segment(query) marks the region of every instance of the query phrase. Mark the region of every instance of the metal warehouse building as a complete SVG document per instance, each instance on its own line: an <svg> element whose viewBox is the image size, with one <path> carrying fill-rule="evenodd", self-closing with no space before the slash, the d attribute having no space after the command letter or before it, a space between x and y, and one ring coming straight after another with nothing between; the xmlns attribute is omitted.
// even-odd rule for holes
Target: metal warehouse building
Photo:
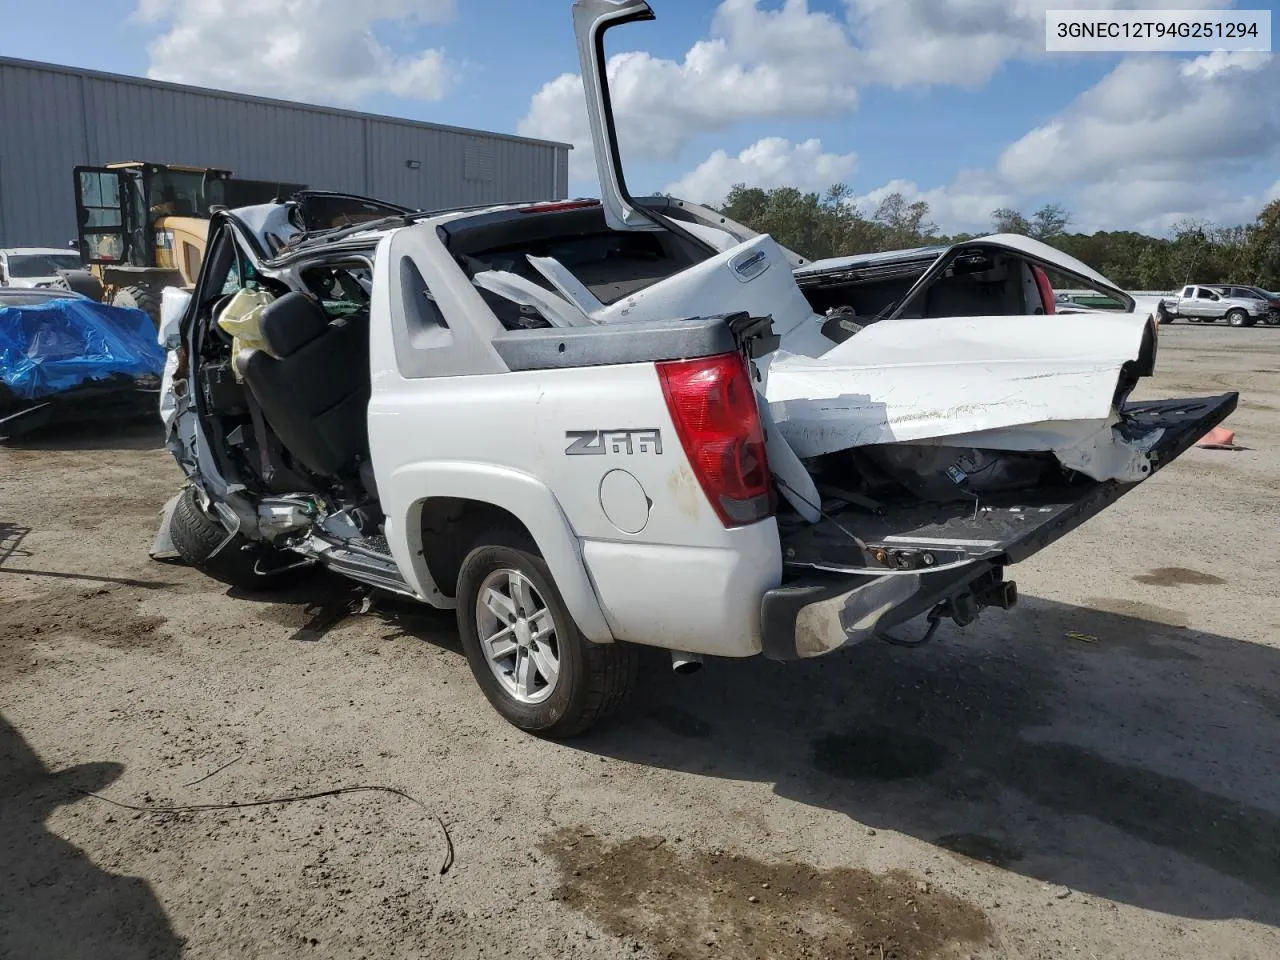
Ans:
<svg viewBox="0 0 1280 960"><path fill-rule="evenodd" d="M63 246L76 236L73 167L131 160L231 169L237 177L305 184L311 188L357 193L423 209L478 203L563 198L567 195L568 145L0 57L0 246Z"/></svg>

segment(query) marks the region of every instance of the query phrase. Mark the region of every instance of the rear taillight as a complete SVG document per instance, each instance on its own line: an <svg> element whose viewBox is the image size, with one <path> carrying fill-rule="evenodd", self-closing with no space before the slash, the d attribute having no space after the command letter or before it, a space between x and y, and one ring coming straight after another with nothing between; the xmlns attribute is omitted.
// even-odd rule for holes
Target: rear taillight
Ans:
<svg viewBox="0 0 1280 960"><path fill-rule="evenodd" d="M748 525L772 515L774 505L764 435L749 372L741 354L725 354L701 359L660 362L656 364L667 405L680 440L694 472L718 516L726 527Z"/></svg>
<svg viewBox="0 0 1280 960"><path fill-rule="evenodd" d="M1056 314L1056 305L1053 289L1047 274L1041 267L1032 264L1032 269L1042 302L1045 314Z"/></svg>

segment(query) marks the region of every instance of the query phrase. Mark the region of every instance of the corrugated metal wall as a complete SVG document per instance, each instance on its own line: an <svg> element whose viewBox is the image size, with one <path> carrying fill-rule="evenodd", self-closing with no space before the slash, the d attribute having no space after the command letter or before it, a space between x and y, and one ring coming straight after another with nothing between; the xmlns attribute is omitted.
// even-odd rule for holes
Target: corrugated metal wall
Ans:
<svg viewBox="0 0 1280 960"><path fill-rule="evenodd" d="M0 246L64 245L76 235L72 170L75 165L138 160L227 168L246 178L301 183L317 188L359 193L423 209L478 203L565 198L568 187L568 150L561 145L136 79L0 58Z"/></svg>

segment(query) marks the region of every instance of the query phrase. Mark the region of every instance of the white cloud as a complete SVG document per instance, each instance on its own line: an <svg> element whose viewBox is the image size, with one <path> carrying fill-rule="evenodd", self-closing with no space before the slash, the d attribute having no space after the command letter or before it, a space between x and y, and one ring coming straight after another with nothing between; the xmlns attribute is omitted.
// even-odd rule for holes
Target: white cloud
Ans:
<svg viewBox="0 0 1280 960"><path fill-rule="evenodd" d="M1275 59L1225 66L1213 54L1190 61L1165 56L1135 57L1125 60L1051 122L1031 131L1004 151L997 168L1009 182L1027 189L1051 189L1065 184L1122 178L1189 179L1210 171L1212 165L1265 156L1280 146L1280 113L1274 95L1280 81Z"/></svg>
<svg viewBox="0 0 1280 960"><path fill-rule="evenodd" d="M855 153L839 154L823 152L820 140L813 138L797 145L779 136L759 140L732 157L725 150L718 150L679 180L667 186L665 192L693 202L716 205L722 202L731 187L738 183L767 189L783 186L791 186L806 192L823 192L833 184L846 182L856 168L857 158Z"/></svg>
<svg viewBox="0 0 1280 960"><path fill-rule="evenodd" d="M843 15L810 9L809 0L783 0L779 9L761 9L761 0L721 0L715 11L708 36L695 42L680 60L656 58L646 53L615 53L606 64L624 160L674 161L695 135L726 129L745 120L843 116L857 107L859 89L880 84L896 87L939 84L981 87L1009 59L1044 56L1044 10L1067 7L1103 8L1131 6L1131 0L845 0ZM520 134L572 143L570 178L589 179L595 171L580 76L571 72L548 82L534 95L519 128ZM610 43L643 44L644 31L621 28ZM1160 0L1167 7L1228 5L1231 0Z"/></svg>
<svg viewBox="0 0 1280 960"><path fill-rule="evenodd" d="M1280 105L1273 94L1280 86L1280 61L1270 55L1213 53L1190 60L1165 56L1129 57L1048 123L1033 130L1005 149L996 165L1000 177L1018 193L1072 195L1081 227L1131 225L1160 229L1185 216L1207 216L1224 223L1257 198L1243 198L1224 186L1235 174L1280 153Z"/></svg>
<svg viewBox="0 0 1280 960"><path fill-rule="evenodd" d="M982 87L1005 61L1047 56L1045 49L1045 12L1051 9L1114 9L1135 7L1133 0L846 0L851 26L859 44L866 81L898 87L935 84L953 84L971 88ZM1232 0L1158 0L1162 9L1228 7Z"/></svg>
<svg viewBox="0 0 1280 960"><path fill-rule="evenodd" d="M1217 50L1183 63L1181 70L1184 76L1193 77L1197 76L1211 79L1230 70L1242 70L1249 71L1261 69L1267 65L1270 58L1269 54L1261 52L1231 51Z"/></svg>
<svg viewBox="0 0 1280 960"><path fill-rule="evenodd" d="M724 0L713 15L711 36L693 44L680 61L655 58L643 52L624 52L609 57L607 72L624 159L674 160L695 134L719 131L743 120L797 116L833 116L852 110L858 101L854 65L855 51L840 19L810 10L807 0L789 0L778 10L759 10L759 0ZM520 127L520 134L573 143L571 177L586 177L595 171L580 75L572 72L552 80L537 92ZM644 40L644 32L629 33L623 28L612 36L625 44Z"/></svg>
<svg viewBox="0 0 1280 960"><path fill-rule="evenodd" d="M1017 198L989 172L978 170L962 170L948 184L923 191L915 182L903 179L895 179L864 194L858 195L853 199L864 215L870 215L889 194L900 193L909 204L922 200L929 204L930 211L928 219L935 223L944 234L987 231L991 226L991 213L997 208L1014 205Z"/></svg>
<svg viewBox="0 0 1280 960"><path fill-rule="evenodd" d="M138 20L159 24L162 32L148 45L150 78L190 83L271 96L349 104L371 94L384 92L417 99L438 100L448 88L449 65L442 50L432 48L403 55L377 40L374 24L417 25L445 21L455 14L455 0L364 0L357 4L337 0L140 0L136 13Z"/></svg>
<svg viewBox="0 0 1280 960"><path fill-rule="evenodd" d="M1107 181L1085 186L1074 197L1079 212L1074 228L1088 232L1101 229L1131 229L1156 235L1167 234L1180 220L1207 221L1225 226L1252 222L1264 205L1280 197L1280 180L1260 191L1243 194L1226 186L1218 186L1209 181L1154 180L1132 183Z"/></svg>
<svg viewBox="0 0 1280 960"><path fill-rule="evenodd" d="M1135 0L847 0L834 14L811 9L808 0L783 0L777 9L761 9L761 0L723 0L716 9L709 32L676 61L635 52L616 55L607 63L624 160L678 161L692 138L748 121L841 117L856 108L860 90L877 84L898 88L946 84L982 88L1009 60L1064 58L1044 51L1045 10L1130 8ZM1255 199L1218 187L1280 151L1280 67L1272 55L1214 52L1193 59L1169 55L1129 57L1057 115L1008 146L989 170L962 170L947 182L930 188L899 179L863 194L864 209L893 191L930 203L932 217L946 232L987 229L992 209L1005 205L1033 209L1047 201L1062 201L1074 212L1076 226L1089 229L1161 224L1202 209L1223 220ZM818 140L796 143L770 136L735 155L718 149L668 188L691 199L718 200L734 181L776 186L784 182L819 190L844 177L828 177L828 170L854 169L853 155L823 154ZM533 98L519 132L573 143L570 178L591 179L594 166L579 76L567 73L544 85ZM1232 0L1159 0L1162 8L1229 7ZM644 42L642 30L613 35L628 44Z"/></svg>
<svg viewBox="0 0 1280 960"><path fill-rule="evenodd" d="M855 50L840 20L828 14L810 11L806 0L787 0L781 10L760 10L757 0L724 0L715 11L710 38L697 41L679 62L634 52L614 54L607 63L607 74L624 158L674 160L692 137L749 119L839 115L853 109L857 102ZM544 85L535 95L519 128L520 134L574 143L571 176L587 177L594 169L581 80L578 74L565 74ZM643 41L643 32L631 33L624 28L612 36L626 43Z"/></svg>
<svg viewBox="0 0 1280 960"><path fill-rule="evenodd" d="M1127 58L1057 115L1005 148L992 170L965 170L943 185L926 189L909 180L894 180L855 198L867 214L889 193L900 192L908 201L923 200L930 204L930 216L945 233L989 229L991 211L1004 205L1031 211L1047 200L1063 202L1074 215L1073 227L1087 232L1100 229L1137 229L1162 234L1182 218L1197 218L1225 224L1251 221L1261 207L1280 192L1280 184L1245 196L1233 186L1239 173L1280 156L1280 103L1273 94L1280 86L1280 59L1270 55L1213 53L1191 59L1165 56Z"/></svg>

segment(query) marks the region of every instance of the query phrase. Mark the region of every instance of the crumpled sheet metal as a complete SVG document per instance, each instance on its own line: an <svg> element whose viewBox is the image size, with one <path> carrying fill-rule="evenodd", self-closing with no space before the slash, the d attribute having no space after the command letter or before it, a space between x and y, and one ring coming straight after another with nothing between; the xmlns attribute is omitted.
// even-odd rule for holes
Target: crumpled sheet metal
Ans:
<svg viewBox="0 0 1280 960"><path fill-rule="evenodd" d="M900 319L873 324L817 357L788 352L788 337L768 364L764 393L778 431L801 459L872 444L910 442L966 443L992 449L1061 451L1064 464L1099 479L1136 479L1145 461L1145 450L1111 432L1114 414L1112 403L1122 366L1139 354L1147 319L1130 314L1058 318L1049 316Z"/></svg>

